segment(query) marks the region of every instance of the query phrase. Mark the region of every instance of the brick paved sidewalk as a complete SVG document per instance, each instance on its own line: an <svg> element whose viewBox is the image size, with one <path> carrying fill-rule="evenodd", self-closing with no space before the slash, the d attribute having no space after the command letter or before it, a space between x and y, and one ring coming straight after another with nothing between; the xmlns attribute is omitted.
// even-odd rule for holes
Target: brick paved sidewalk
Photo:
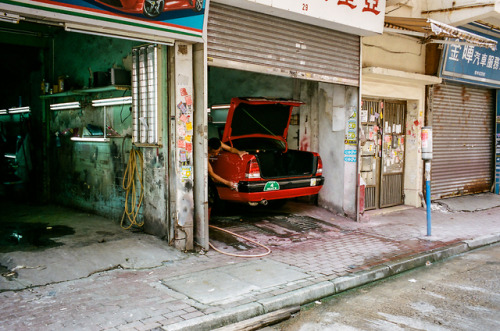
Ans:
<svg viewBox="0 0 500 331"><path fill-rule="evenodd" d="M267 300L312 287L327 286L333 281L391 261L400 260L445 247L450 247L466 240L484 237L497 238L500 234L500 207L472 213L434 213L435 237L425 238L425 210L412 208L404 209L383 215L372 215L368 223L357 223L311 206L302 206L296 214L297 205L292 205L286 218L276 215L251 217L243 221L238 217L226 217L216 220L217 224L254 239L270 247L273 253L262 258L245 259L223 255L212 250L205 253L186 253L183 258L168 262L159 267L136 270L120 269L97 273L84 278L16 291L5 291L0 294L0 330L148 330L158 328L173 329L209 329L211 316L219 316L218 323L222 320L234 322L237 316L229 316L230 311L250 309L260 300ZM270 282L236 297L208 300L204 302L167 286L174 281L196 282L196 277L214 271L253 265L253 263L272 263L304 276L284 283ZM246 254L262 252L260 248L253 248L244 242L231 240L219 235L213 234L215 244L225 251ZM195 321L205 322L197 327ZM228 314L226 319L219 317Z"/></svg>

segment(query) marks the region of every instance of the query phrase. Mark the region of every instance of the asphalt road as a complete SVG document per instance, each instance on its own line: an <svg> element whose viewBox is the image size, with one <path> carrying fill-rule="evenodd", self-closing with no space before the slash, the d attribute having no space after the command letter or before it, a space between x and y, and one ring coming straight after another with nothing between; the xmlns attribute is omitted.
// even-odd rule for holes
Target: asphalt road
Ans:
<svg viewBox="0 0 500 331"><path fill-rule="evenodd" d="M292 319L265 329L270 330L303 331L362 330L500 330L500 244L483 248L436 264L410 271L394 277L331 297L306 307Z"/></svg>

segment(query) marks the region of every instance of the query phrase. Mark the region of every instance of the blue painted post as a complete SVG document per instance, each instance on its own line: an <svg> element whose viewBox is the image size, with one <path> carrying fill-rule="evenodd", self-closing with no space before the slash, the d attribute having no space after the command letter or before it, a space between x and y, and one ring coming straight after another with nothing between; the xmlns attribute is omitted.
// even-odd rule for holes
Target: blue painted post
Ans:
<svg viewBox="0 0 500 331"><path fill-rule="evenodd" d="M427 224L427 236L431 236L431 186L430 182L431 178L431 170L432 148L432 126L422 126L421 136L422 158L425 163L425 172L426 190Z"/></svg>
<svg viewBox="0 0 500 331"><path fill-rule="evenodd" d="M431 162L430 160L425 162L425 168L426 188L426 197L427 217L427 236L431 236L431 191L430 172Z"/></svg>

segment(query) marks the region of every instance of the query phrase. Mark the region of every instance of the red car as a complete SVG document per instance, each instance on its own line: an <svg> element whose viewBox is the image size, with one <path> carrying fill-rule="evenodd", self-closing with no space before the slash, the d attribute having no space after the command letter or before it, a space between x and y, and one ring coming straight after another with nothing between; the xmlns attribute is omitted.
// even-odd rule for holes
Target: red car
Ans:
<svg viewBox="0 0 500 331"><path fill-rule="evenodd" d="M270 200L284 199L318 194L324 183L324 178L322 174L322 160L318 153L288 149L286 137L293 107L300 106L302 102L287 100L277 100L258 98L233 98L230 105L222 138L223 142L240 150L249 152L241 158L236 154L223 151L217 157L210 161L215 173L230 181L238 183L238 190L232 190L226 186L218 185L217 190L220 199L236 202L244 202L252 205L265 204Z"/></svg>
<svg viewBox="0 0 500 331"><path fill-rule="evenodd" d="M97 2L102 4L127 13L133 13L135 14L142 13L149 18L155 18L164 12L167 11L183 9L191 9L199 13L203 8L203 0L96 0Z"/></svg>

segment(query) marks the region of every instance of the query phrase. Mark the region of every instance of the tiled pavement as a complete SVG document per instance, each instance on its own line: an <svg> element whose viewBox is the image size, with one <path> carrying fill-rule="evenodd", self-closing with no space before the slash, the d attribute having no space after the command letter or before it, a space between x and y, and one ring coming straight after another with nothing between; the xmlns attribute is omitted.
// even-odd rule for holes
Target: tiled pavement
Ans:
<svg viewBox="0 0 500 331"><path fill-rule="evenodd" d="M15 291L0 292L0 330L124 330L181 329L186 321L195 321L205 316L205 321L215 314L221 314L237 307L243 307L266 298L270 298L329 281L373 267L389 261L398 260L452 245L462 241L482 237L498 238L500 234L500 207L472 213L449 213L438 211L433 212L434 222L433 237L425 237L425 210L410 207L387 214L373 214L368 222L357 223L314 207L292 204L284 214L241 218L237 217L224 217L213 221L219 226L227 228L267 245L273 250L271 254L261 258L240 258L223 255L212 250L199 253L186 253L183 258L168 262L159 267L131 270L118 269L101 272L83 278ZM207 304L166 286L169 281L183 277L189 279L218 268L242 265L250 261L265 261L286 265L293 270L307 275L293 281L258 288L236 297ZM214 235L214 244L229 252L246 254L262 252L260 248L252 248L245 243ZM207 329L195 326L188 329ZM0 281L7 281L1 276Z"/></svg>

